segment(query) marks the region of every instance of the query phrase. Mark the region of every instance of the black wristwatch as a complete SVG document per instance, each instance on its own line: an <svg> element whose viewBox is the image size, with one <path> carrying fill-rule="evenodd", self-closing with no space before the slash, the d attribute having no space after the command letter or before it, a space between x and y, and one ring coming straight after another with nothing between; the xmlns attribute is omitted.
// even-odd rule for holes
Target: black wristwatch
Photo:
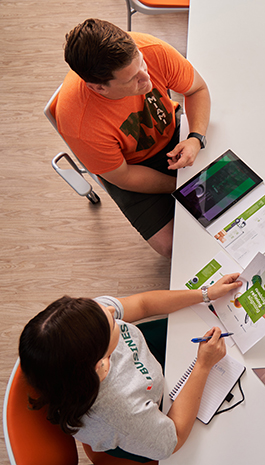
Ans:
<svg viewBox="0 0 265 465"><path fill-rule="evenodd" d="M205 148L206 144L207 143L206 138L205 136L195 132L190 132L187 138L187 139L191 138L193 138L191 137L196 138L200 141L201 149Z"/></svg>

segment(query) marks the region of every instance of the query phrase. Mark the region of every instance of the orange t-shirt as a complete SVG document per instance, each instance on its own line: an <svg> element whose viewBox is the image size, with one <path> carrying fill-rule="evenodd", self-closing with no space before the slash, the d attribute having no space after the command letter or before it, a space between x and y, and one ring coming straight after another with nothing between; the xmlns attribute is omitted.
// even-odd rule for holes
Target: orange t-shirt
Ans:
<svg viewBox="0 0 265 465"><path fill-rule="evenodd" d="M109 99L87 88L86 84L72 69L67 75L60 91L55 111L55 115L59 132L77 157L90 172L97 174L102 174L117 169L125 159L128 164L136 164L154 155L164 148L173 136L175 125L175 104L168 97L167 90L171 89L182 94L189 90L193 82L194 73L192 65L178 52L170 45L152 36L139 33L130 33L143 55L153 86L152 91L144 95L131 96L116 100Z"/></svg>

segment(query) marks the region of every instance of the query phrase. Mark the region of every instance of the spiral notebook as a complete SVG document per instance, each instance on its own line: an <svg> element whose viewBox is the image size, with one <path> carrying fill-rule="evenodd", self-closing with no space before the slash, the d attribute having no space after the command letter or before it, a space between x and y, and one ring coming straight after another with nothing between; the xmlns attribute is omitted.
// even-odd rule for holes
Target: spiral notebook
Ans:
<svg viewBox="0 0 265 465"><path fill-rule="evenodd" d="M225 400L227 396L236 384L238 380L245 371L245 367L239 362L227 354L214 366L213 366L207 379L203 393L197 418L205 424L208 424L219 408ZM189 377L193 369L196 362L196 357L181 378L169 394L170 398L174 401L182 389Z"/></svg>

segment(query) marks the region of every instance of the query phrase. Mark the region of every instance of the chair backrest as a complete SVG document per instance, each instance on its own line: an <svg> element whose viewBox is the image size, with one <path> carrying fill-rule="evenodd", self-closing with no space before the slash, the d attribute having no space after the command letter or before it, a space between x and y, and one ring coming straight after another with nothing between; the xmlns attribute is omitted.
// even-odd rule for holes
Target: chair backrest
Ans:
<svg viewBox="0 0 265 465"><path fill-rule="evenodd" d="M188 11L189 7L190 0L130 0L125 0L127 5L127 28L129 32L131 29L131 18L134 13L137 12L150 15L155 14L159 14L174 13L182 11Z"/></svg>
<svg viewBox="0 0 265 465"><path fill-rule="evenodd" d="M35 393L31 386L29 386L24 377L20 367L19 358L12 371L7 387L4 400L3 417L3 427L6 446L11 465L78 465L78 455L75 440L73 437L63 433L58 425L53 425L47 420L45 407L37 411L30 410L28 407L28 394L34 397ZM113 457L103 452L93 452L89 445L83 444L84 451L94 465L135 465L137 462L126 459ZM146 465L158 465L158 461L149 461Z"/></svg>
<svg viewBox="0 0 265 465"><path fill-rule="evenodd" d="M150 9L161 9L165 8L166 9L170 8L171 10L173 9L177 11L179 11L183 8L188 10L189 6L190 0L129 0L132 4L142 8L146 7Z"/></svg>
<svg viewBox="0 0 265 465"><path fill-rule="evenodd" d="M44 113L45 115L58 133L62 138L67 145L68 145L61 135L58 130L57 124L55 116L55 111L58 98L60 90L62 86L62 84L61 84L54 93L46 105L44 109ZM83 171L84 172L88 173L101 188L107 192L104 185L103 184L99 179L96 174L92 173L81 163L76 154L72 151L70 147L68 146L71 151L81 166ZM56 168L53 163L53 166L56 170ZM58 170L55 171L59 172ZM73 186L72 187L76 190ZM79 194L82 195L84 194Z"/></svg>
<svg viewBox="0 0 265 465"><path fill-rule="evenodd" d="M45 115L49 120L55 129L58 131L57 124L55 117L55 110L59 93L62 86L62 84L61 84L54 93L48 102L44 109L44 113Z"/></svg>
<svg viewBox="0 0 265 465"><path fill-rule="evenodd" d="M46 418L46 412L45 407L37 411L33 411L28 408L28 393L34 397L33 389L27 384L20 367L19 360L17 360L10 377L6 391L4 402L3 415L4 437L9 458L11 465L78 465L78 457L75 440L72 436L64 434L58 425L52 425Z"/></svg>

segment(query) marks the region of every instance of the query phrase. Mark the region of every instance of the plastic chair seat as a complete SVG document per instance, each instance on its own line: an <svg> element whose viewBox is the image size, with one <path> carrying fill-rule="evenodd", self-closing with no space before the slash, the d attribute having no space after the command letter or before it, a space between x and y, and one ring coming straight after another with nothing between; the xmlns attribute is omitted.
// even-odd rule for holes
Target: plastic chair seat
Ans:
<svg viewBox="0 0 265 465"><path fill-rule="evenodd" d="M64 434L58 425L52 425L46 418L46 412L45 407L37 411L33 411L28 408L28 392L34 397L34 392L24 379L19 363L18 360L10 378L6 393L4 407L4 433L8 455L12 465L78 465L78 457L75 440L72 436Z"/></svg>
<svg viewBox="0 0 265 465"><path fill-rule="evenodd" d="M20 367L19 358L12 371L7 387L4 400L3 417L3 428L6 447L11 465L78 465L78 454L75 439L70 435L65 434L58 425L53 425L46 419L47 413L45 408L34 411L28 408L28 393L33 397L37 397L35 391L29 386L24 377ZM102 452L93 452L89 445L83 444L84 451L94 465L134 465L137 463L130 460L114 457ZM158 461L149 461L146 465L158 465Z"/></svg>

